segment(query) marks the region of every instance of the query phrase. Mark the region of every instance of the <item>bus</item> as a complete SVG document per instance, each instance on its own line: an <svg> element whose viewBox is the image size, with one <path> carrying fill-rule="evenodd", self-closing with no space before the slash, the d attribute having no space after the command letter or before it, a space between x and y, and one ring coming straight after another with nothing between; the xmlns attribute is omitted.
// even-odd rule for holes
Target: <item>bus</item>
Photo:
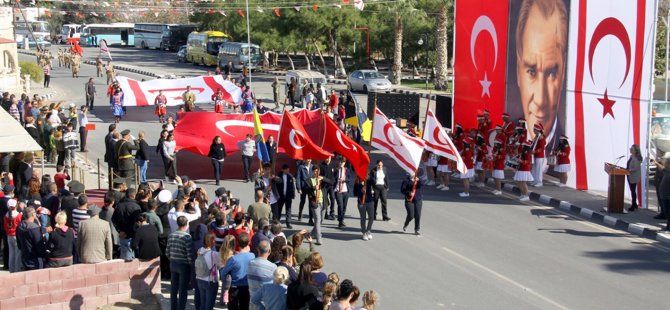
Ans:
<svg viewBox="0 0 670 310"><path fill-rule="evenodd" d="M73 39L77 41L80 39L81 32L83 26L79 24L66 24L62 25L61 30L57 37L57 43L62 44L67 43L69 39Z"/></svg>
<svg viewBox="0 0 670 310"><path fill-rule="evenodd" d="M233 63L233 69L241 71L245 65L251 70L255 69L261 60L261 54L260 47L254 43L250 45L245 42L225 42L219 47L218 64L222 69L229 61ZM251 65L249 61L249 55L251 55Z"/></svg>
<svg viewBox="0 0 670 310"><path fill-rule="evenodd" d="M189 34L187 41L187 60L195 64L199 64L207 66L213 66L218 64L219 46L228 41L229 37L227 34L217 31L204 31L202 32L193 32Z"/></svg>
<svg viewBox="0 0 670 310"><path fill-rule="evenodd" d="M135 32L135 38L136 46L145 49L157 49L164 50L165 48L163 44L163 36L168 32L170 28L178 25L174 24L146 23L136 23L134 28Z"/></svg>
<svg viewBox="0 0 670 310"><path fill-rule="evenodd" d="M177 51L181 45L186 45L188 36L191 32L199 30L199 25L193 24L177 24L179 25L170 26L167 31L163 33L162 40L162 46L166 49L170 51Z"/></svg>
<svg viewBox="0 0 670 310"><path fill-rule="evenodd" d="M44 21L16 21L15 26L16 41L22 44L24 38L28 38L31 45L35 43L36 40L38 44L46 43L50 44L51 38L51 28L48 22ZM34 41L31 35L31 29L34 36Z"/></svg>
<svg viewBox="0 0 670 310"><path fill-rule="evenodd" d="M114 23L110 24L91 24L84 26L80 39L80 46L98 46L98 42L104 39L110 47L111 45L128 46L134 46L134 24L130 23Z"/></svg>

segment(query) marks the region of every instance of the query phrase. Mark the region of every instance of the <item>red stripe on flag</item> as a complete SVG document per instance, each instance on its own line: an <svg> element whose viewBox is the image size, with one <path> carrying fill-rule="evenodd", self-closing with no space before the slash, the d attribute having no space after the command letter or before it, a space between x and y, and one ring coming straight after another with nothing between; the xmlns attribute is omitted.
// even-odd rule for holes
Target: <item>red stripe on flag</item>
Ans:
<svg viewBox="0 0 670 310"><path fill-rule="evenodd" d="M577 65L575 80L575 143L576 188L580 190L584 190L588 189L585 154L584 135L584 122L583 99L583 89L585 53L586 19L586 9L587 1L580 1L579 8L578 26L577 59Z"/></svg>
<svg viewBox="0 0 670 310"><path fill-rule="evenodd" d="M645 38L646 0L637 0L637 18L635 52L634 75L632 101L632 111L634 139L635 144L640 145L640 98L643 69L643 49ZM639 195L638 202L642 206L642 195ZM638 183L638 192L641 192L641 185Z"/></svg>
<svg viewBox="0 0 670 310"><path fill-rule="evenodd" d="M136 106L148 106L149 104L145 95L140 86L138 81L130 79L127 79L128 84L135 97L136 101Z"/></svg>
<svg viewBox="0 0 670 310"><path fill-rule="evenodd" d="M395 158L408 168L408 170L416 170L416 168L413 164L409 163L406 159L397 152L396 152L394 148L390 146L384 141L381 140L377 138L373 138L372 141L378 144L383 147L389 152L393 154Z"/></svg>
<svg viewBox="0 0 670 310"><path fill-rule="evenodd" d="M216 82L215 78L212 76L205 76L204 75L203 80L207 86L211 89L213 93L216 93L218 89L222 89L223 100L230 103L234 103L235 102L233 99L231 94L227 92L227 91L224 86Z"/></svg>

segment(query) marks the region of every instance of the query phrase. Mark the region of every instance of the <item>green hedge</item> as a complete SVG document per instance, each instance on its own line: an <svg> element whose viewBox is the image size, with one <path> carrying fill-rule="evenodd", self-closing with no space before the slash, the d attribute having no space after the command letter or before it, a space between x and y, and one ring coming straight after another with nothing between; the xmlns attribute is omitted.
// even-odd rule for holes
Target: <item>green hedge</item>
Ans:
<svg viewBox="0 0 670 310"><path fill-rule="evenodd" d="M19 66L21 70L21 75L28 74L31 76L31 80L36 81L34 82L40 83L43 81L43 77L44 73L43 69L37 64L33 62L25 61L20 61Z"/></svg>

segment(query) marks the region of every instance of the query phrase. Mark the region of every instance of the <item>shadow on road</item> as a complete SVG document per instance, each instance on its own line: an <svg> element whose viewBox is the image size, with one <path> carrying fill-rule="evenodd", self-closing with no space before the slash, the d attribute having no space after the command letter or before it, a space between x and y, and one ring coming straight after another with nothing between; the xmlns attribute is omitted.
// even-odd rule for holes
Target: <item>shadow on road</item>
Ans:
<svg viewBox="0 0 670 310"><path fill-rule="evenodd" d="M584 256L607 261L603 264L608 270L620 273L629 274L637 274L645 272L660 272L670 273L670 257L667 253L650 246L646 246L633 249L623 249L607 251L600 251L586 252Z"/></svg>

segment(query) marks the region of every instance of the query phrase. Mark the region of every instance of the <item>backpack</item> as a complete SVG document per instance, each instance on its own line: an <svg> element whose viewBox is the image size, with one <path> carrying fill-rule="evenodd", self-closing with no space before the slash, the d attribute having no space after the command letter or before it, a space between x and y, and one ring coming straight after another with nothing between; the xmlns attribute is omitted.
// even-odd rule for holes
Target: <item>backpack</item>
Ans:
<svg viewBox="0 0 670 310"><path fill-rule="evenodd" d="M207 254L211 253L211 249L207 252L203 253L203 254L198 256L195 261L195 273L196 277L202 278L210 276L211 272L210 269L207 264L205 257Z"/></svg>

